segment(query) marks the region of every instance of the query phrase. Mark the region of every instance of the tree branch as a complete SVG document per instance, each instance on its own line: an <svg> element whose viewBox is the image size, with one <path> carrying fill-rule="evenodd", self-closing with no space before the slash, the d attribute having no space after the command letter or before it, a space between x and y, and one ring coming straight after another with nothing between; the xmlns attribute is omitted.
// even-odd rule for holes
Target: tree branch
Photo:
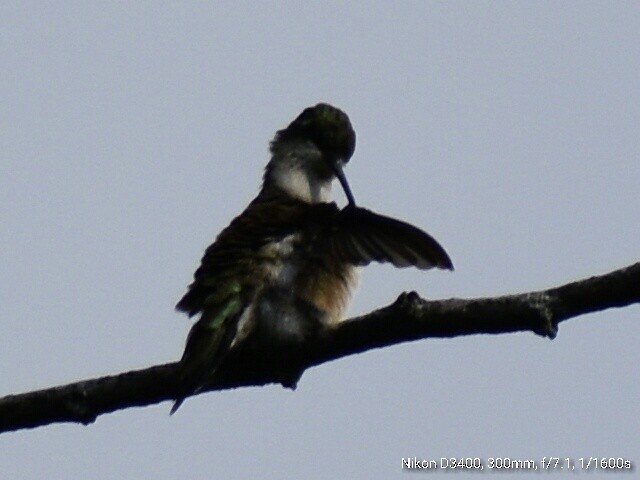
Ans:
<svg viewBox="0 0 640 480"><path fill-rule="evenodd" d="M554 339L560 322L583 314L640 303L640 262L620 270L546 290L492 298L429 301L422 299L414 292L402 294L393 304L365 315L347 320L334 327L323 330L303 344L272 347L252 345L231 352L226 361L217 372L215 380L201 392L276 383L292 389L307 368L350 355L403 342L434 337L451 337L481 333L490 334L529 331ZM58 422L92 423L99 415L134 406L143 406L174 399L180 388L176 383L178 363L170 363L144 369L6 397L0 399L0 432L36 427Z"/></svg>

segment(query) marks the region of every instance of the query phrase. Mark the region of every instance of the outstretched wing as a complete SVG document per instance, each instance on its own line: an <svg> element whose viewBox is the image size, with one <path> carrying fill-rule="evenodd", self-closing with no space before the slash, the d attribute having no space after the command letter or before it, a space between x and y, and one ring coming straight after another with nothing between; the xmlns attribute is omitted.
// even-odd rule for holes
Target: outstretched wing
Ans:
<svg viewBox="0 0 640 480"><path fill-rule="evenodd" d="M448 255L442 246L430 235L418 228L407 223L381 215L360 207L347 206L336 214L333 230L327 239L327 247L330 253L336 257L357 266L365 266L373 261L391 263L397 267L407 267L412 266L422 269L437 268L453 270L453 265Z"/></svg>

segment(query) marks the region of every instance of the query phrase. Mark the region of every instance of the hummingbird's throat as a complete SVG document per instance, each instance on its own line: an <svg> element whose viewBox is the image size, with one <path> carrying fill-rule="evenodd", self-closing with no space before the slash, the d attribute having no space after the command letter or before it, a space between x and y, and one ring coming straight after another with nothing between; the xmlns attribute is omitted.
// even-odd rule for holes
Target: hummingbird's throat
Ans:
<svg viewBox="0 0 640 480"><path fill-rule="evenodd" d="M274 168L270 173L269 177L265 183L265 188L271 183L284 191L293 198L309 203L329 202L331 199L331 178L322 178L303 169L294 167L290 168Z"/></svg>
<svg viewBox="0 0 640 480"><path fill-rule="evenodd" d="M333 180L337 178L342 187L350 205L355 206L355 201L343 171L344 161L339 158L328 158L312 144L305 142L281 145L277 148L272 146L273 156L265 169L263 188L268 189L272 187L276 187L291 197L309 203L331 202L331 185Z"/></svg>

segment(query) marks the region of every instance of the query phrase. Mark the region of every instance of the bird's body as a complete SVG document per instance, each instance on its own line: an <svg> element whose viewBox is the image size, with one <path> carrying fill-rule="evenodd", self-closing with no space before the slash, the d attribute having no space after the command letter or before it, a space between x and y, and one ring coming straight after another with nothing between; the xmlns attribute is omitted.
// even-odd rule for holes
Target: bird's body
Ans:
<svg viewBox="0 0 640 480"><path fill-rule="evenodd" d="M285 129L278 132L271 145L272 159L266 167L262 189L249 206L224 229L206 252L187 292L177 305L177 309L200 317L189 334L181 363L180 383L185 391L176 401L172 413L178 408L186 395L197 392L215 373L229 351L258 331L263 341L273 340L274 345L295 342L299 344L319 329L340 321L355 282L355 267L375 261L390 262L397 266L452 268L450 260L440 245L427 234L408 224L357 207L341 170L355 149L355 136L348 117L341 111L324 103L306 110ZM350 204L341 210L333 203L329 203L332 180L339 178Z"/></svg>

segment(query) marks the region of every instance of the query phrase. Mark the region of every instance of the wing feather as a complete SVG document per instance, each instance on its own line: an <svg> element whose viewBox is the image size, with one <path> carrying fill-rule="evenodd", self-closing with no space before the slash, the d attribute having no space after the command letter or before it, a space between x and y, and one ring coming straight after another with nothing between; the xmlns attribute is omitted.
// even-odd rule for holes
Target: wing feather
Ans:
<svg viewBox="0 0 640 480"><path fill-rule="evenodd" d="M436 268L447 269L453 269L452 263L448 255L441 245L430 235L418 228L407 223L392 218L377 214L364 208L348 206L336 214L335 226L328 242L331 253L339 258L358 266L365 266L373 261L390 263L398 267L404 267L413 266L422 269Z"/></svg>

